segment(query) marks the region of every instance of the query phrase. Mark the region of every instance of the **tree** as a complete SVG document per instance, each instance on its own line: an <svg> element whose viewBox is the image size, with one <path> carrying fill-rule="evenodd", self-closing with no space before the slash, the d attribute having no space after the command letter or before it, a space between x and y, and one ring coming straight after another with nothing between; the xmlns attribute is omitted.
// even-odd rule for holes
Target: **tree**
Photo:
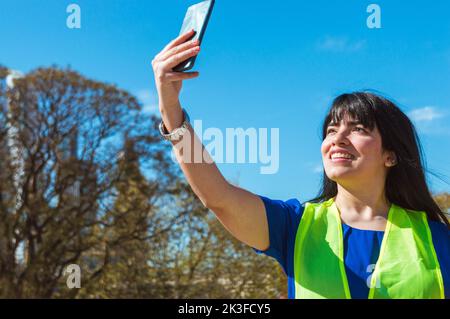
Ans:
<svg viewBox="0 0 450 319"><path fill-rule="evenodd" d="M442 193L434 196L434 198L439 206L449 219L450 219L450 194L448 193Z"/></svg>
<svg viewBox="0 0 450 319"><path fill-rule="evenodd" d="M221 297L225 298L282 297L285 291L285 278L276 262L269 258L256 255L252 250L231 237L213 215L197 198L183 177L179 168L170 158L171 147L160 139L157 126L160 119L155 116L143 116L138 101L129 93L111 85L91 80L70 69L40 68L15 81L13 90L7 90L5 80L9 70L0 66L0 216L0 297L27 298L158 298ZM64 271L69 264L78 264L82 272L81 289L68 289Z"/></svg>
<svg viewBox="0 0 450 319"><path fill-rule="evenodd" d="M102 215L111 195L116 177L111 172L115 170L118 148L115 139L117 135L136 126L139 104L133 96L113 86L90 80L69 69L48 68L38 69L15 81L14 89L7 92L2 84L1 128L6 128L1 135L2 168L0 205L2 222L0 235L3 247L0 259L0 295L11 297L47 297L71 295L64 286L63 274L66 266L73 263L81 263L83 255L100 242L93 229L103 224ZM7 73L3 67L1 72L3 80ZM12 135L13 128L17 134Z"/></svg>
<svg viewBox="0 0 450 319"><path fill-rule="evenodd" d="M137 298L145 296L150 274L150 269L147 263L152 248L148 240L149 223L154 217L154 208L149 199L154 198L154 194L157 187L156 183L150 184L140 172L139 157L135 149L135 144L133 140L127 137L125 141L124 150L118 160L118 176L115 187L117 192L113 209L106 212L106 218L111 226L105 234L106 243L109 254L107 268L102 279L105 285L101 285L107 297L118 297Z"/></svg>
<svg viewBox="0 0 450 319"><path fill-rule="evenodd" d="M185 216L185 221L176 225L175 231L171 232L170 243L171 248L167 250L167 257L168 263L164 272L170 278L166 280L165 288L159 289L174 298L286 298L286 277L281 268L275 260L266 256L259 256L251 249L231 236L211 212L204 208L191 189L187 184L180 184L184 198L179 201L191 212Z"/></svg>

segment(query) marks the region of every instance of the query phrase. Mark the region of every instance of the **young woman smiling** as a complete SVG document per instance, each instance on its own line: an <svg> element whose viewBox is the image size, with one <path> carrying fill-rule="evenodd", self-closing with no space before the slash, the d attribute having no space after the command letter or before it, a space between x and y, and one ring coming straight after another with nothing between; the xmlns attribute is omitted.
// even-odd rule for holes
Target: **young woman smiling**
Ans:
<svg viewBox="0 0 450 319"><path fill-rule="evenodd" d="M193 190L205 206L212 210L223 225L232 235L258 252L274 257L282 266L288 277L288 298L450 298L450 253L449 222L433 199L426 183L417 135L409 118L391 101L371 93L357 92L339 96L333 102L323 124L323 140L321 149L324 169L323 186L318 197L302 204L296 199L276 200L255 194L227 182L213 162L191 163L183 161L183 154L176 149L179 164ZM198 42L185 42L193 33L187 33L170 42L152 61L162 118L160 128L162 136L174 144L186 138L193 145L191 152L204 151L204 147L196 148L198 140L189 123L189 118L179 103L179 95L183 80L198 77L198 72L181 73L173 72L174 66L199 52Z"/></svg>

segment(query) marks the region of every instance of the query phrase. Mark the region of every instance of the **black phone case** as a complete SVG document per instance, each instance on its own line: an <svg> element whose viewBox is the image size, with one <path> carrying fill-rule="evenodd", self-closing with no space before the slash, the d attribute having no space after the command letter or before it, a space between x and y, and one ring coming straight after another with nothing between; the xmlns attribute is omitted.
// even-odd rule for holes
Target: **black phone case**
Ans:
<svg viewBox="0 0 450 319"><path fill-rule="evenodd" d="M182 62L173 68L173 71L178 72L182 72L190 70L194 67L197 56L194 56ZM215 0L211 0L211 4L208 10L205 20L204 24L203 24L199 34L198 41L199 39L199 45L201 45L203 38L209 22L210 17L212 13L215 2ZM195 37L196 33L194 33L194 35L185 42L192 40Z"/></svg>

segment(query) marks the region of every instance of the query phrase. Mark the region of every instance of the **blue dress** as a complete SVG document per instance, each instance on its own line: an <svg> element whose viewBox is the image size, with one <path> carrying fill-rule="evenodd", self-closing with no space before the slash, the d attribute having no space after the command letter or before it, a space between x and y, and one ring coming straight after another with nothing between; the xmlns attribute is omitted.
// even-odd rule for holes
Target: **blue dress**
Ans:
<svg viewBox="0 0 450 319"><path fill-rule="evenodd" d="M288 298L295 298L295 287L293 262L295 238L304 207L296 198L285 201L279 200L273 200L263 196L259 196L264 202L269 227L270 247L264 251L254 250L258 253L263 253L274 258L279 262L287 276L288 282ZM361 230L349 226L343 223L344 251L344 260L350 292L353 299L368 299L369 289L367 284L368 278L374 270L374 266L378 258L384 231ZM433 242L440 266L444 283L445 297L450 299L450 233L445 224L434 221L429 221Z"/></svg>

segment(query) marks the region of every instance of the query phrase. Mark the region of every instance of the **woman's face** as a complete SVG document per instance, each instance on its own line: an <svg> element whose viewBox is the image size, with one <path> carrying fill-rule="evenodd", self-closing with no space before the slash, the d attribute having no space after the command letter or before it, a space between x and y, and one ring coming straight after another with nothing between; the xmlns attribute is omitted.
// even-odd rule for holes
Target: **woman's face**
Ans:
<svg viewBox="0 0 450 319"><path fill-rule="evenodd" d="M391 152L384 152L382 148L382 139L376 125L372 131L361 124L348 117L338 123L330 123L327 129L327 134L322 144L321 150L324 167L328 178L340 184L350 185L354 182L377 180L381 177L385 178L386 172L386 167L390 166L392 156Z"/></svg>

